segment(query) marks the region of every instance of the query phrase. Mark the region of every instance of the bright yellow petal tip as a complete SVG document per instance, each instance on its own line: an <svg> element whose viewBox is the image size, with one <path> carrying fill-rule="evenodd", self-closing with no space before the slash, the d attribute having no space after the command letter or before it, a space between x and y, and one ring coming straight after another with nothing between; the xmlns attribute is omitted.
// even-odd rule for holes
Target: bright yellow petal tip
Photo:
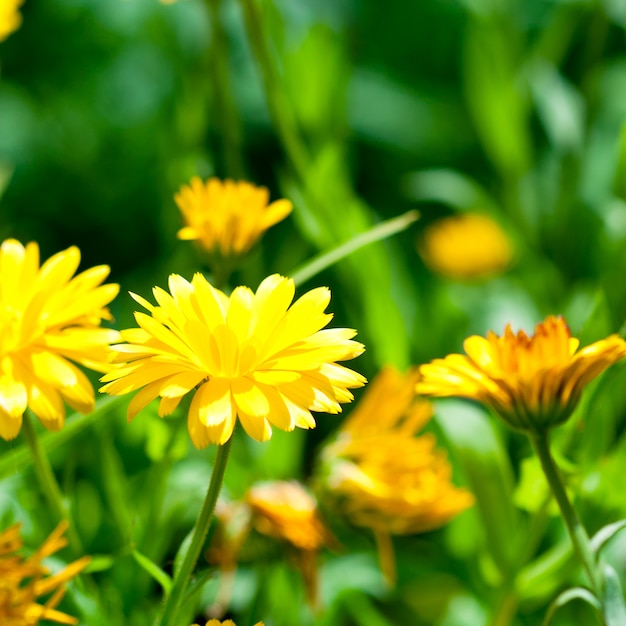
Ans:
<svg viewBox="0 0 626 626"><path fill-rule="evenodd" d="M102 284L110 272L107 266L94 267L74 276L80 261L79 249L72 247L53 256L40 266L39 249L35 242L24 246L16 240L9 239L0 244L0 437L6 440L16 437L21 428L23 414L28 406L48 430L59 430L63 425L65 414L64 402L77 411L84 413L92 412L95 402L93 387L85 375L74 362L103 373L110 368L110 343L119 341L119 332L99 327L101 321L111 319L107 306L118 293L118 285Z"/></svg>
<svg viewBox="0 0 626 626"><path fill-rule="evenodd" d="M562 317L550 316L536 326L534 335L529 337L523 330L515 334L508 325L501 337L490 331L486 337L472 336L464 341L465 355L453 354L420 367L421 378L416 387L419 394L440 397L457 396L475 400L489 406L513 428L527 432L541 432L566 421L575 409L585 386L609 367L626 356L626 342L615 334L579 350L579 341L571 336L569 328Z"/></svg>
<svg viewBox="0 0 626 626"><path fill-rule="evenodd" d="M115 395L138 391L129 406L129 420L154 399L160 398L160 415L171 413L186 393L193 393L188 415L188 430L193 443L199 449L212 443L223 444L231 437L237 419L252 438L263 442L271 436L272 426L286 431L316 426L310 411L336 413L341 412L341 404L353 399L349 389L362 386L366 381L361 375L335 362L356 358L365 348L351 339L356 332L349 329L324 329L332 316L324 312L331 296L326 288L313 289L292 303L296 288L291 280L275 274L264 280L255 293L246 287L238 287L228 296L214 287L199 273L189 282L177 275L171 275L169 283L170 293L160 289L153 290L158 306L144 304L150 314L136 313L138 327L121 332L127 343L113 346L119 366L101 379L105 384L100 391Z"/></svg>
<svg viewBox="0 0 626 626"><path fill-rule="evenodd" d="M513 255L513 246L509 238L495 221L485 215L477 214L460 214L438 220L426 228L418 246L421 257L431 270L449 278L465 280L478 279L501 273L510 265Z"/></svg>
<svg viewBox="0 0 626 626"><path fill-rule="evenodd" d="M62 522L38 550L28 557L24 557L19 554L23 544L20 535L20 528L18 524L12 526L0 533L0 625L33 626L43 620L63 624L77 624L78 620L71 616L56 610L64 594L67 583L85 568L90 561L90 557L84 557L68 565L60 571L53 574L42 564L43 560L63 548L68 543L63 535L67 529L67 522ZM43 603L39 602L43 597L47 597Z"/></svg>
<svg viewBox="0 0 626 626"><path fill-rule="evenodd" d="M18 8L23 4L23 0L0 0L0 42L6 39L9 35L20 27L22 20L22 18Z"/></svg>
<svg viewBox="0 0 626 626"><path fill-rule="evenodd" d="M239 256L247 253L266 230L286 217L293 209L290 201L283 199L269 203L269 193L267 189L243 181L239 182L211 178L204 182L198 177L193 177L189 185L184 185L174 198L182 214L185 225L177 234L180 239L197 241L209 254L217 254L223 257Z"/></svg>

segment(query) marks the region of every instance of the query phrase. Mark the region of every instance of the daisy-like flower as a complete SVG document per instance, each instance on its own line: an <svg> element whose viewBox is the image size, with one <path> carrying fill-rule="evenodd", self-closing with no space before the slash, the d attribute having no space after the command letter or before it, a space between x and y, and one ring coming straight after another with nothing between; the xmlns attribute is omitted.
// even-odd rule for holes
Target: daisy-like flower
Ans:
<svg viewBox="0 0 626 626"><path fill-rule="evenodd" d="M310 604L315 607L317 600L317 554L322 547L335 545L336 541L319 516L316 499L297 481L268 481L253 486L248 492L245 499L252 511L252 522L257 531L265 535L284 541L296 549L296 564L302 575Z"/></svg>
<svg viewBox="0 0 626 626"><path fill-rule="evenodd" d="M250 183L211 178L204 182L198 177L193 177L189 185L184 185L174 198L182 213L185 225L178 233L179 239L196 241L209 253L224 258L243 255L248 252L266 230L286 217L293 209L290 201L282 199L269 203L269 191L264 187L258 187Z"/></svg>
<svg viewBox="0 0 626 626"><path fill-rule="evenodd" d="M72 409L86 414L93 410L95 402L93 387L85 375L72 361L102 373L109 369L110 343L119 340L118 332L100 327L100 321L112 319L106 306L118 294L118 284L101 284L109 274L108 266L93 267L74 277L80 261L79 248L72 247L53 256L40 266L39 249L35 242L24 246L15 240L5 240L0 247L0 436L6 440L15 438L21 429L23 412L29 407L47 429L58 430L63 426L65 414L64 400Z"/></svg>
<svg viewBox="0 0 626 626"><path fill-rule="evenodd" d="M452 472L444 452L435 448L435 437L430 434L415 436L433 415L431 404L415 397L415 387L418 377L417 368L403 375L391 368L384 368L372 382L344 425L335 441L325 446L322 453L323 485L347 518L354 524L393 534L411 534L427 531L441 526L473 503L473 496L465 490L455 487L450 480Z"/></svg>
<svg viewBox="0 0 626 626"><path fill-rule="evenodd" d="M193 390L188 416L189 435L199 449L211 443L224 444L231 437L237 418L251 437L264 442L271 436L271 424L285 431L316 426L310 411L337 413L341 411L341 404L354 399L349 389L362 386L366 381L361 375L334 362L355 358L364 350L363 345L350 339L357 333L350 329L323 329L333 316L324 312L331 298L328 288L312 289L293 303L295 288L293 280L276 275L266 278L255 293L246 287L237 287L229 297L209 284L201 274L196 274L190 283L179 275L171 275L169 281L170 294L158 287L152 291L159 306L154 306L139 296L132 295L151 315L139 312L134 315L140 327L121 332L126 343L114 346L120 366L104 376L102 391L116 396L141 389L128 406L129 420L154 399L160 397L159 415L171 414L184 395Z"/></svg>
<svg viewBox="0 0 626 626"><path fill-rule="evenodd" d="M513 255L513 247L509 238L495 221L485 215L477 214L460 214L435 221L425 230L418 246L419 251L424 261L433 271L450 278L464 280L481 278L502 272L509 266Z"/></svg>
<svg viewBox="0 0 626 626"><path fill-rule="evenodd" d="M550 316L536 326L534 335L529 337L523 330L515 334L508 325L502 337L490 331L486 337L472 336L464 341L465 355L453 354L420 367L421 378L416 387L418 393L438 397L456 396L472 399L491 407L505 422L515 429L527 432L542 432L567 420L575 409L585 386L609 367L626 356L626 342L615 334L579 350L579 340L571 336L569 328L562 317Z"/></svg>
<svg viewBox="0 0 626 626"><path fill-rule="evenodd" d="M62 570L52 575L42 561L66 546L68 541L63 536L67 528L67 522L62 522L38 550L26 559L18 554L23 545L20 535L20 528L17 524L0 533L0 623L4 626L33 626L44 620L62 624L78 624L78 619L56 610L66 590L66 583L83 570L90 561L90 557L84 557L68 565ZM48 596L47 600L40 602L44 596Z"/></svg>
<svg viewBox="0 0 626 626"><path fill-rule="evenodd" d="M0 0L0 42L4 40L21 25L22 19L19 9L23 2L23 0Z"/></svg>

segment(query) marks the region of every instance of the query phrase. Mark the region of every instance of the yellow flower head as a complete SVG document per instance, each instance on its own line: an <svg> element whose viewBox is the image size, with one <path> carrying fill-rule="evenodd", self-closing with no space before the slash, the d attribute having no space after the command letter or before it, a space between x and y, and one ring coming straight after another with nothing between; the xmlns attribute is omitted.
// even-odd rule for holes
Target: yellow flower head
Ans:
<svg viewBox="0 0 626 626"><path fill-rule="evenodd" d="M126 343L113 347L123 365L107 374L102 391L115 395L124 394L140 389L129 405L128 414L130 420L153 399L161 397L159 412L161 416L171 413L186 393L195 390L188 414L188 428L193 444L199 449L211 443L223 444L231 437L237 417L250 437L263 442L271 436L271 424L283 430L315 427L311 411L337 413L342 410L340 404L354 399L349 389L362 386L366 381L361 375L334 362L354 358L363 352L363 345L351 340L357 331L349 329L323 329L333 316L324 312L331 298L328 288L318 288L308 292L291 305L295 292L294 281L275 274L266 278L255 293L246 287L237 287L229 296L211 286L201 274L196 274L190 283L177 274L169 277L170 294L157 287L153 291L158 307L137 296L132 296L152 314L137 312L135 318L140 327L121 332Z"/></svg>
<svg viewBox="0 0 626 626"><path fill-rule="evenodd" d="M417 393L439 397L455 396L473 399L488 405L513 428L527 432L542 431L566 421L575 409L585 386L614 363L626 356L626 343L615 334L579 350L579 340L572 337L564 318L551 316L537 325L531 338L523 330L515 334L508 325L502 338L490 331L486 337L472 336L464 341L465 355L453 354L420 367L421 379L417 385Z"/></svg>
<svg viewBox="0 0 626 626"><path fill-rule="evenodd" d="M498 224L487 216L479 214L460 214L438 220L426 229L419 246L420 253L425 263L435 272L454 279L477 279L501 272L510 264L513 254L512 243Z"/></svg>
<svg viewBox="0 0 626 626"><path fill-rule="evenodd" d="M22 19L19 9L23 2L23 0L0 0L0 42L4 40L21 25Z"/></svg>
<svg viewBox="0 0 626 626"><path fill-rule="evenodd" d="M46 428L56 431L62 427L65 415L64 400L76 411L89 414L94 408L94 391L87 377L71 361L101 372L108 371L109 343L120 339L117 331L100 328L101 319L111 319L106 305L118 294L119 286L112 284L101 285L110 272L107 266L94 267L74 276L80 260L80 251L74 246L53 256L40 266L38 244L30 243L25 247L16 240L5 240L0 247L0 436L6 440L16 437L21 428L23 413L29 406Z"/></svg>
<svg viewBox="0 0 626 626"><path fill-rule="evenodd" d="M252 512L252 520L255 527L260 533L285 541L296 549L296 564L303 578L309 603L314 607L317 603L318 578L317 573L317 553L322 547L335 545L336 541L319 516L316 499L297 481L272 481L257 484L248 491L246 498Z"/></svg>
<svg viewBox="0 0 626 626"><path fill-rule="evenodd" d="M204 182L195 176L188 185L183 186L175 196L175 200L183 215L185 225L178 233L179 238L185 240L195 240L210 254L216 253L222 257L240 256L248 252L266 230L286 217L292 210L292 203L284 198L269 204L269 193L267 189L247 182L222 181L214 177Z"/></svg>
<svg viewBox="0 0 626 626"><path fill-rule="evenodd" d="M451 468L443 452L435 449L435 439L430 433L415 438L416 433L428 422L432 415L431 403L415 398L415 386L418 376L416 368L403 375L391 368L384 368L372 382L343 427L336 441L326 446L323 451L324 485L332 499L352 523L379 531L395 534L409 534L427 531L441 526L473 503L473 498L469 492L455 487L451 482Z"/></svg>
<svg viewBox="0 0 626 626"><path fill-rule="evenodd" d="M90 561L90 557L84 557L68 565L61 571L53 574L42 564L43 560L67 545L67 541L63 536L67 528L67 522L62 522L38 550L27 559L17 554L22 547L19 525L15 525L0 533L0 623L4 626L35 626L41 619L62 624L77 624L79 620L56 610L65 592L65 584L78 574ZM49 596L43 605L37 601L43 596Z"/></svg>

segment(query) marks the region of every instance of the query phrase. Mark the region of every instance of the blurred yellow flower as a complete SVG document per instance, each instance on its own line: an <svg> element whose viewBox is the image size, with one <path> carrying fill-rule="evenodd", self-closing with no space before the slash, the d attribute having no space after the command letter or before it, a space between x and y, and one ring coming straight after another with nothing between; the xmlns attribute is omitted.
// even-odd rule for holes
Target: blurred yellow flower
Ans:
<svg viewBox="0 0 626 626"><path fill-rule="evenodd" d="M303 577L309 601L312 605L316 605L317 591L317 553L323 546L333 546L336 541L319 516L316 499L297 481L269 481L254 485L248 492L245 499L252 511L252 522L257 531L268 536L285 541L297 550L297 565Z"/></svg>
<svg viewBox="0 0 626 626"><path fill-rule="evenodd" d="M350 339L357 333L350 329L323 329L333 316L323 312L331 300L328 288L318 288L308 292L291 305L295 292L294 281L275 274L266 278L255 293L246 287L237 287L229 297L209 284L201 274L196 274L191 283L176 274L169 277L170 294L159 288L152 290L159 306L154 306L139 296L132 295L152 316L139 312L134 315L140 327L122 331L122 338L128 343L115 346L121 365L103 377L103 391L117 396L141 389L128 406L129 420L154 399L160 397L159 415L171 414L184 395L194 390L188 416L189 435L199 449L211 443L223 444L231 437L237 417L250 437L265 442L271 435L271 424L285 431L316 426L310 411L340 413L342 404L354 398L348 389L362 386L366 381L361 375L334 362L354 358L363 352L363 345Z"/></svg>
<svg viewBox="0 0 626 626"><path fill-rule="evenodd" d="M19 9L23 2L23 0L0 0L0 42L4 40L21 25L22 19Z"/></svg>
<svg viewBox="0 0 626 626"><path fill-rule="evenodd" d="M64 624L77 624L78 620L66 614L56 610L66 590L66 583L78 574L90 561L90 557L84 557L68 565L62 570L52 575L42 563L44 559L55 553L67 545L67 541L63 536L67 528L67 522L62 522L38 550L28 558L24 558L17 554L22 547L19 524L12 526L0 533L0 625L5 626L33 626L44 620ZM52 594L42 605L38 601L42 596Z"/></svg>
<svg viewBox="0 0 626 626"><path fill-rule="evenodd" d="M83 372L70 361L101 372L109 370L110 343L120 339L117 331L101 328L100 321L111 317L106 305L117 295L119 288L116 284L101 284L109 274L108 266L94 267L74 276L80 261L80 252L75 246L54 255L39 267L39 249L36 243L30 243L25 247L17 241L11 239L3 242L0 248L0 436L6 440L13 439L21 430L23 412L29 407L47 429L58 430L63 426L65 414L64 400L76 411L87 414L93 410L95 401L93 387Z"/></svg>
<svg viewBox="0 0 626 626"><path fill-rule="evenodd" d="M217 253L220 257L240 256L248 251L268 228L285 218L292 210L292 203L284 198L269 204L269 191L265 188L256 186L248 182L222 181L216 178L211 178L204 182L198 177L193 177L189 185L184 185L175 196L175 200L182 213L185 225L178 233L179 238L185 240L195 240L209 253Z"/></svg>
<svg viewBox="0 0 626 626"><path fill-rule="evenodd" d="M395 534L411 534L427 531L441 526L473 503L473 496L464 489L456 488L451 482L451 469L444 452L435 449L435 437L429 434L414 436L432 417L431 403L415 398L415 387L418 377L417 368L404 375L391 368L384 368L372 382L342 428L336 441L325 446L322 453L323 471L323 485L349 520L356 525L367 527L379 532Z"/></svg>
<svg viewBox="0 0 626 626"><path fill-rule="evenodd" d="M544 431L567 420L574 410L585 386L610 366L626 356L626 342L615 334L596 342L578 351L579 340L570 336L570 330L562 317L550 316L536 326L534 335L530 337L522 330L515 335L508 324L502 337L490 331L486 338L472 335L463 342L466 355L453 354L420 367L421 378L416 387L418 393L438 397L457 396L476 400L489 406L514 429L529 432Z"/></svg>
<svg viewBox="0 0 626 626"><path fill-rule="evenodd" d="M438 220L425 229L418 248L425 263L435 272L454 279L476 279L502 272L510 264L513 254L513 247L510 240L497 223L487 216L479 214L460 214Z"/></svg>

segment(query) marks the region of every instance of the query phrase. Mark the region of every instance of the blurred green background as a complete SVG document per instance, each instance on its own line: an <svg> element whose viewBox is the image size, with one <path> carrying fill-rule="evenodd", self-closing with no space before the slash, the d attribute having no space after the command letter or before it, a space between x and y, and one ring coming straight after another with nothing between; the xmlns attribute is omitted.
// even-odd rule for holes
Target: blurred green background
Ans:
<svg viewBox="0 0 626 626"><path fill-rule="evenodd" d="M172 195L194 175L245 178L295 202L293 216L273 228L237 272L233 282L255 288L266 274L288 273L311 257L382 221L417 207L423 218L408 232L360 251L304 285L330 285L337 326L355 327L368 350L355 367L371 378L384 363L402 368L460 349L464 336L493 329L500 334L506 323L529 330L548 313L563 313L584 344L618 331L626 318L626 48L626 2L620 0L427 0L409 3L372 1L182 0L168 6L153 0L25 0L22 27L0 44L0 171L7 184L0 202L0 237L39 242L43 259L72 244L81 247L84 267L107 263L123 291L112 307L118 328L132 323L129 290L148 296L152 285L164 286L171 271L189 276L202 266L194 247L175 238L181 220ZM500 594L521 566L508 543L512 532L524 534L535 513L537 486L531 467L522 471L527 446L473 407L448 405L431 427L448 444L459 480L473 489L480 504L443 531L400 540L398 590L384 589L368 537L351 535L355 552L329 559L324 572L328 615L316 619L300 607L280 608L292 581L280 561L261 576L243 568L238 605L241 626L266 618L266 624L436 624L442 626L488 624ZM150 497L135 501L154 474L170 475L161 540L152 556L170 558L194 516L210 468L205 453L186 452L186 437L167 448L173 421L144 415L127 428L121 411L78 435L83 448L59 446L53 459L82 507L78 515L90 552L123 555L131 535L140 547L149 535ZM573 477L590 530L626 514L626 503L615 483L626 469L624 373L618 368L595 387L579 414L594 414L591 435L579 419L563 430L558 445L576 468ZM414 246L421 230L440 216L473 211L487 213L501 223L516 244L515 262L508 272L487 281L459 282L436 277L422 263ZM338 418L320 416L317 431L276 435L265 447L241 439L227 482L237 496L256 478L308 477L318 444L338 425ZM101 579L113 623L140 624L143 613L153 611L159 594L127 555ZM536 625L550 598L573 574L561 561L520 588L520 614L509 623ZM6 519L26 519L38 506L30 475L13 467L0 503ZM562 537L558 521L548 520L534 557ZM261 30L268 60L260 67L254 28ZM251 604L262 578L265 600ZM626 545L622 542L614 557L625 564ZM20 441L1 447L15 451Z"/></svg>

